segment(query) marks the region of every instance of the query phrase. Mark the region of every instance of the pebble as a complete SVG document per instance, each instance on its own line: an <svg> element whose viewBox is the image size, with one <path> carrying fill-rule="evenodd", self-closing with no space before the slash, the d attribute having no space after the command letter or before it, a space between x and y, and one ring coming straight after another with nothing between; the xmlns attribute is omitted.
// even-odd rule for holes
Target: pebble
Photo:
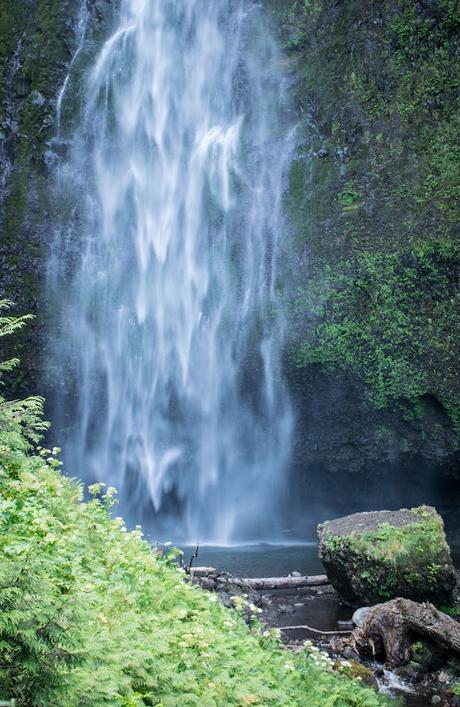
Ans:
<svg viewBox="0 0 460 707"><path fill-rule="evenodd" d="M451 681L451 677L448 672L442 671L441 671L438 676L438 681L445 684L450 682Z"/></svg>
<svg viewBox="0 0 460 707"><path fill-rule="evenodd" d="M37 90L33 90L29 97L29 98L34 106L42 106L46 101L45 97Z"/></svg>
<svg viewBox="0 0 460 707"><path fill-rule="evenodd" d="M431 704L436 705L441 703L441 697L438 695L433 695L432 699L431 700Z"/></svg>
<svg viewBox="0 0 460 707"><path fill-rule="evenodd" d="M358 654L350 647L346 647L344 651L343 652L343 657L349 660L354 660L358 659Z"/></svg>

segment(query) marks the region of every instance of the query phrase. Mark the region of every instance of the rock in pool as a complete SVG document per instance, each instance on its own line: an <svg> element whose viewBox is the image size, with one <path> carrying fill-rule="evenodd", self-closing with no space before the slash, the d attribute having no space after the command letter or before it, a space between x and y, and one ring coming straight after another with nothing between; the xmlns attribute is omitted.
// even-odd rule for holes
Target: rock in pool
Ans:
<svg viewBox="0 0 460 707"><path fill-rule="evenodd" d="M442 518L433 507L424 506L416 508L393 511L383 511L359 513L326 522L318 526L319 553L329 580L339 594L346 602L355 607L380 603L396 597L402 597L418 601L430 601L436 604L448 604L452 602L456 581L456 576L444 531Z"/></svg>

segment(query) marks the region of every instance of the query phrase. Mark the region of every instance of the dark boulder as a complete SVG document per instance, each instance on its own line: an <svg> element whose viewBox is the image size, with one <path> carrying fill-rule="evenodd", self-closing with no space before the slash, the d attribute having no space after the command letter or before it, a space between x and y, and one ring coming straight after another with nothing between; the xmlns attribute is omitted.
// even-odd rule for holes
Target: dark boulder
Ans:
<svg viewBox="0 0 460 707"><path fill-rule="evenodd" d="M397 597L403 597L417 601L431 601L438 604L452 603L456 580L456 576L444 531L443 521L434 508L423 506L407 510L360 513L326 522L318 526L319 554L331 583L345 601L354 606L375 604Z"/></svg>

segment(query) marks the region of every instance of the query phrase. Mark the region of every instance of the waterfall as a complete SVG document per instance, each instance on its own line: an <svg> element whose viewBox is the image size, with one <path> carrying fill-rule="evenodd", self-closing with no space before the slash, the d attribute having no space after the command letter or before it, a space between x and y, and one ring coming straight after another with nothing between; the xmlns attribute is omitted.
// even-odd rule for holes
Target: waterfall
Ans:
<svg viewBox="0 0 460 707"><path fill-rule="evenodd" d="M132 521L146 523L156 538L226 543L232 540L274 538L281 532L285 477L290 457L292 414L281 371L284 324L277 269L285 228L282 211L283 178L291 155L291 141L284 103L279 53L261 6L247 0L122 0L114 32L103 45L85 79L81 120L70 136L71 156L59 167L57 195L67 209L55 236L51 287L61 324L49 367L64 380L54 391L54 423L63 439L66 468L86 481L102 480L118 488L122 511Z"/></svg>

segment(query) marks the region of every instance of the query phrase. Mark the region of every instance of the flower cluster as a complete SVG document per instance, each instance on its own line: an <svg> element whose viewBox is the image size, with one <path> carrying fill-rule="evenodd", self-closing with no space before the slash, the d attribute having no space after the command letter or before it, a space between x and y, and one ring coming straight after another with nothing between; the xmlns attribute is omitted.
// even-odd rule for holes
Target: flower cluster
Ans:
<svg viewBox="0 0 460 707"><path fill-rule="evenodd" d="M313 663L317 667L323 670L330 671L334 670L334 662L326 652L322 651L309 640L304 642L305 651L307 655L307 659Z"/></svg>
<svg viewBox="0 0 460 707"><path fill-rule="evenodd" d="M40 456L44 458L48 466L52 468L56 468L64 464L58 458L61 451L61 447L54 447L51 449L45 448L41 446L37 446L37 451Z"/></svg>

